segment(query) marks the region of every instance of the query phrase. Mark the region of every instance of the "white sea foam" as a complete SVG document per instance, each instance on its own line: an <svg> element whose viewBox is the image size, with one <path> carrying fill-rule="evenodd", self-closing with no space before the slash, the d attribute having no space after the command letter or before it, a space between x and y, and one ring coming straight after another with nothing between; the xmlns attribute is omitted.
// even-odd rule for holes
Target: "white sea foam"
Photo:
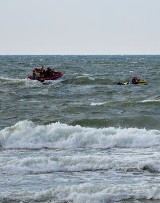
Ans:
<svg viewBox="0 0 160 203"><path fill-rule="evenodd" d="M98 103L93 102L89 105L94 106L100 106L106 104L106 102L96 102Z"/></svg>
<svg viewBox="0 0 160 203"><path fill-rule="evenodd" d="M114 155L107 156L102 154L100 155L80 155L75 153L71 155L67 155L63 152L59 152L58 154L51 152L47 154L43 150L38 153L32 153L32 155L20 158L14 155L9 157L0 164L1 173L4 174L41 174L45 174L57 172L65 172L63 173L70 172L92 172L102 171L108 172L113 179L113 181L116 176L115 172L125 172L130 169L133 168L135 172L144 171L148 171L151 173L159 172L159 164L157 167L156 162L152 163L151 158L153 157L149 157L150 161L147 161L150 163L141 162L140 158L135 156L136 157L122 156L112 156ZM96 174L95 177L96 179Z"/></svg>
<svg viewBox="0 0 160 203"><path fill-rule="evenodd" d="M70 126L66 124L62 124L58 122L47 125L36 125L30 121L22 121L15 124L14 126L8 127L0 131L0 144L2 148L41 148L45 147L50 148L105 148L119 147L130 148L134 147L137 148L142 148L155 146L160 145L160 131L156 130L150 130L134 128L114 128L114 127L95 129L97 128L89 128L78 126Z"/></svg>
<svg viewBox="0 0 160 203"><path fill-rule="evenodd" d="M153 201L153 203L155 199L160 199L160 188L153 184L152 187L148 186L145 182L143 188L142 186L139 182L138 180L137 184L127 185L129 184L123 184L115 185L105 184L99 185L89 183L70 186L71 185L67 185L59 186L53 189L44 190L36 192L27 192L22 190L21 192L7 193L2 193L0 199L0 200L4 200L6 198L7 200L11 199L12 200L20 200L26 202L31 202L35 201L40 202L62 202L85 203L99 203L106 202L104 203L118 202L122 200L129 200L136 199L132 201L134 202L140 202L137 200L142 200L146 201L144 199Z"/></svg>
<svg viewBox="0 0 160 203"><path fill-rule="evenodd" d="M27 80L25 79L13 78L5 77L1 76L0 79L1 80L5 82L19 82Z"/></svg>
<svg viewBox="0 0 160 203"><path fill-rule="evenodd" d="M22 83L26 86L28 87L32 87L36 86L36 87L44 85L52 85L52 86L58 83L62 82L62 81L61 79L57 80L49 80L45 81L42 83L37 80L32 80L25 78L26 79L11 78L4 77L0 77L0 81L1 80L6 83L9 84L13 84L11 83L15 84L18 83L16 84Z"/></svg>
<svg viewBox="0 0 160 203"><path fill-rule="evenodd" d="M26 78L25 79L11 78L4 77L0 77L1 81L2 81L6 84L23 84L28 87L30 87L42 85L39 81L34 80L30 80Z"/></svg>
<svg viewBox="0 0 160 203"><path fill-rule="evenodd" d="M160 102L160 99L147 99L140 102L144 103L157 102Z"/></svg>
<svg viewBox="0 0 160 203"><path fill-rule="evenodd" d="M25 84L27 87L31 87L35 86L38 87L36 86L48 85L52 86L58 84L56 83L60 83L64 80L61 79L55 80L45 80L43 83L37 80L24 79Z"/></svg>

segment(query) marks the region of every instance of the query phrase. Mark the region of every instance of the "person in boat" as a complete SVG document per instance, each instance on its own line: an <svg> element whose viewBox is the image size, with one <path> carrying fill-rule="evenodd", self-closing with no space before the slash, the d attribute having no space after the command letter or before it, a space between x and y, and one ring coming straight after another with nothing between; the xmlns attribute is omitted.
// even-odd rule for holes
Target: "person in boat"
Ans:
<svg viewBox="0 0 160 203"><path fill-rule="evenodd" d="M43 64L40 70L40 77L44 78L45 76L45 70Z"/></svg>
<svg viewBox="0 0 160 203"><path fill-rule="evenodd" d="M47 67L46 73L46 77L51 77L52 76L54 71L49 67Z"/></svg>
<svg viewBox="0 0 160 203"><path fill-rule="evenodd" d="M33 75L34 79L36 79L40 78L40 72L36 69L33 70Z"/></svg>
<svg viewBox="0 0 160 203"><path fill-rule="evenodd" d="M132 80L132 84L138 84L139 79L137 77L133 77Z"/></svg>
<svg viewBox="0 0 160 203"><path fill-rule="evenodd" d="M35 70L34 68L33 73L33 79L35 80L36 79Z"/></svg>

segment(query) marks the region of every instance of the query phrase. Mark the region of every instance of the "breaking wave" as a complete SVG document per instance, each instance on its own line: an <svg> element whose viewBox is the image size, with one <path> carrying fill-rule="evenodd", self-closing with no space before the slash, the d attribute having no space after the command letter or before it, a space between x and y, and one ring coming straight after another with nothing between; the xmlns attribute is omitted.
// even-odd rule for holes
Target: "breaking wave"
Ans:
<svg viewBox="0 0 160 203"><path fill-rule="evenodd" d="M56 148L60 149L79 148L134 148L132 147L139 148L143 148L155 146L160 145L160 130L150 130L134 128L117 128L113 127L103 128L97 128L81 127L80 125L72 126L66 124L62 124L58 122L47 125L37 125L30 121L25 120L17 123L13 126L7 127L0 131L0 145L2 149L13 148L30 148L28 149L37 148Z"/></svg>

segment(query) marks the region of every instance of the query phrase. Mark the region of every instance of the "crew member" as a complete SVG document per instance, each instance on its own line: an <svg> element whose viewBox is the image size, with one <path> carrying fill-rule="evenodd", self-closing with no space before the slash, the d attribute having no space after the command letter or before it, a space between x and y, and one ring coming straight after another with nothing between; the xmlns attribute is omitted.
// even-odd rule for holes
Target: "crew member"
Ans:
<svg viewBox="0 0 160 203"><path fill-rule="evenodd" d="M40 71L40 77L44 78L45 74L45 70L43 64Z"/></svg>
<svg viewBox="0 0 160 203"><path fill-rule="evenodd" d="M133 85L134 84L138 84L138 78L137 77L133 77L132 80Z"/></svg>

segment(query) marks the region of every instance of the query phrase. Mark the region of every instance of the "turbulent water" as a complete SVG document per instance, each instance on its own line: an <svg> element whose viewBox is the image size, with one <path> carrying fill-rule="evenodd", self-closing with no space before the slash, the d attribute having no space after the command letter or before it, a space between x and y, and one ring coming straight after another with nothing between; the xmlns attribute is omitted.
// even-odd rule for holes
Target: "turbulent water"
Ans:
<svg viewBox="0 0 160 203"><path fill-rule="evenodd" d="M160 56L0 56L0 202L7 203L34 202L79 203L105 203L116 202L127 203L131 202L136 203L144 202L148 203L160 201L160 88ZM33 67L49 66L63 73L62 77L57 80L42 83L25 79L32 73ZM134 75L147 81L147 85L116 85L122 81L130 81Z"/></svg>

